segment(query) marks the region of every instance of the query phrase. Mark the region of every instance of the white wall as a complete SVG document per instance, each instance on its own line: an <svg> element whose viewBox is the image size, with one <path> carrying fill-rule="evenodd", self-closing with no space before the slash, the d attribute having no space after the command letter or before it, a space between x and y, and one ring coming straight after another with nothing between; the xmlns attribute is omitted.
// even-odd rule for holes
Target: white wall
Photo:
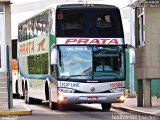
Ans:
<svg viewBox="0 0 160 120"><path fill-rule="evenodd" d="M4 11L2 12L0 12L0 50L1 48L0 53L1 51L0 60L1 58L0 63L1 61L0 65L1 63L0 72L6 71L6 51L5 53L6 48L5 33L5 16ZM4 8L4 7L3 5L2 7L2 3L0 7L2 8L3 6L3 10Z"/></svg>

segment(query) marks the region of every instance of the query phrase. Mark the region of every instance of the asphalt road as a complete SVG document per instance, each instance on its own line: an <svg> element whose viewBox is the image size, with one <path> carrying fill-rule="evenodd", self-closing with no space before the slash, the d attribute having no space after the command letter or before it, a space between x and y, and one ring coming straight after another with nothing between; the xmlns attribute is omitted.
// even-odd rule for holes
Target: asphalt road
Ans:
<svg viewBox="0 0 160 120"><path fill-rule="evenodd" d="M89 104L71 105L65 106L64 110L50 110L49 107L48 103L44 103L40 105L29 105L29 106L33 111L32 110L33 115L29 116L24 116L18 117L18 120L114 120L117 116L122 115L132 115L129 113L118 110L112 109L109 111L105 112L101 110L101 108L100 104Z"/></svg>

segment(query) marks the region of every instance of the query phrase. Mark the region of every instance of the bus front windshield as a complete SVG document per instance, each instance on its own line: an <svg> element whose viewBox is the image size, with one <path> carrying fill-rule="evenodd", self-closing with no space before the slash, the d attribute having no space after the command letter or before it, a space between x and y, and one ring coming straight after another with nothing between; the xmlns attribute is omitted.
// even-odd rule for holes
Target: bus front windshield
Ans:
<svg viewBox="0 0 160 120"><path fill-rule="evenodd" d="M59 46L59 54L58 73L58 77L59 79L72 80L82 79L83 80L120 80L124 79L124 71L125 73L124 66L124 50L122 46L103 46L97 45L95 46Z"/></svg>

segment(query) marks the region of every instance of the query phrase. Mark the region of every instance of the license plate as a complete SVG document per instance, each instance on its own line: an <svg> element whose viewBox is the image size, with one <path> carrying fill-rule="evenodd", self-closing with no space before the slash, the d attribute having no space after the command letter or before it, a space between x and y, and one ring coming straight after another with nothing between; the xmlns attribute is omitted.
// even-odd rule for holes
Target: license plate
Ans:
<svg viewBox="0 0 160 120"><path fill-rule="evenodd" d="M92 101L97 100L98 100L98 97L87 97L87 100L91 101L94 100Z"/></svg>
<svg viewBox="0 0 160 120"><path fill-rule="evenodd" d="M79 97L79 100L90 101L97 101L102 100L106 100L108 99L104 96L87 96L89 97L85 96L87 97L84 96L83 97Z"/></svg>

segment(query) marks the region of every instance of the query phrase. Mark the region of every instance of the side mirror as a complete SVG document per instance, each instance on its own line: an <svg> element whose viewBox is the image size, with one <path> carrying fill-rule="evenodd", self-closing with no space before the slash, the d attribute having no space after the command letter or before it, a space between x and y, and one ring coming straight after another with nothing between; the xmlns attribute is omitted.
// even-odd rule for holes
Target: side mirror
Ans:
<svg viewBox="0 0 160 120"><path fill-rule="evenodd" d="M56 48L53 48L51 51L51 65L53 65L57 64L57 58L58 54L57 56L58 52Z"/></svg>

